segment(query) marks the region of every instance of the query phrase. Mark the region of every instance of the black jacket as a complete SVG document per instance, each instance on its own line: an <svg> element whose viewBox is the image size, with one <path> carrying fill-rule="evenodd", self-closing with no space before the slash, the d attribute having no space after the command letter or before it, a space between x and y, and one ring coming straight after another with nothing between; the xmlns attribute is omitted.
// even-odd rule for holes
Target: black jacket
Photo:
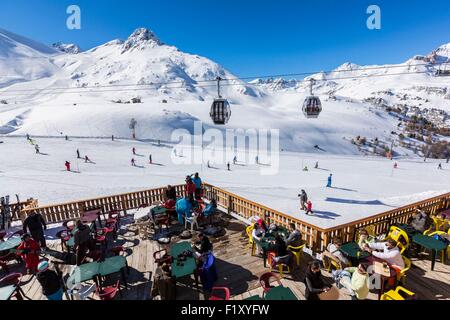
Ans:
<svg viewBox="0 0 450 320"><path fill-rule="evenodd" d="M176 200L177 196L176 195L176 191L174 187L173 187L169 189L166 189L166 196L169 200L170 199Z"/></svg>
<svg viewBox="0 0 450 320"><path fill-rule="evenodd" d="M207 251L212 251L213 247L208 237L204 236L203 237L200 243L200 248L199 252L203 254L204 253L209 252Z"/></svg>
<svg viewBox="0 0 450 320"><path fill-rule="evenodd" d="M306 284L305 292L305 296L306 300L319 300L318 294L322 293L325 286L325 284L323 280L322 275L320 271L317 273L313 273L308 267L308 269L305 276L305 286Z"/></svg>
<svg viewBox="0 0 450 320"><path fill-rule="evenodd" d="M27 217L24 221L23 224L23 229L24 233L26 233L28 228L30 232L39 230L46 229L46 223L41 214L37 213L36 214L32 214Z"/></svg>
<svg viewBox="0 0 450 320"><path fill-rule="evenodd" d="M42 288L42 293L46 296L51 295L55 293L61 289L61 280L57 273L54 271L47 269L49 270L47 270L43 272L37 273L36 277L39 283L41 284Z"/></svg>

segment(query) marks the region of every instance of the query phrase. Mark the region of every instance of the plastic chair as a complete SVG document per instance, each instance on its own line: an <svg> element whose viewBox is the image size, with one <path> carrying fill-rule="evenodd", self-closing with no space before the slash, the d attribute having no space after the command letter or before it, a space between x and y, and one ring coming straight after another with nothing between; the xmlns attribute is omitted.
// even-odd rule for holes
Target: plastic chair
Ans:
<svg viewBox="0 0 450 320"><path fill-rule="evenodd" d="M404 268L398 272L397 273L397 281L401 282L404 286L406 282L406 273L411 267L411 260L404 256L402 256L405 266L405 268Z"/></svg>
<svg viewBox="0 0 450 320"><path fill-rule="evenodd" d="M286 270L289 274L291 271L289 265L288 265L285 263L281 262L281 260L289 258L289 255L285 255L287 256L280 257L280 261L276 262L275 265L281 278L283 278L283 271L285 271ZM273 252L269 252L268 255L268 262L270 266L270 272L272 272L274 266L274 262L273 260L275 257L275 253Z"/></svg>
<svg viewBox="0 0 450 320"><path fill-rule="evenodd" d="M102 300L113 300L117 294L118 291L120 295L121 294L120 289L120 281L118 280L114 286L106 287L100 290L97 286L96 292L97 296Z"/></svg>
<svg viewBox="0 0 450 320"><path fill-rule="evenodd" d="M25 295L21 288L21 285L22 273L12 273L0 279L0 287L11 285L13 285L17 288L11 297L15 297L18 300L22 300Z"/></svg>
<svg viewBox="0 0 450 320"><path fill-rule="evenodd" d="M66 230L61 230L56 233L56 238L59 238L61 242L61 249L62 251L66 251L68 247L67 246L67 242L70 240L71 236L71 232L66 227Z"/></svg>
<svg viewBox="0 0 450 320"><path fill-rule="evenodd" d="M328 271L329 272L331 272L333 268L337 270L341 270L344 268L343 267L340 261L336 258L328 251L324 251L322 254L322 258L324 269Z"/></svg>
<svg viewBox="0 0 450 320"><path fill-rule="evenodd" d="M394 240L398 243L399 243L403 244L405 248L410 244L410 240L409 237L405 231L395 226L391 226L388 234L387 238Z"/></svg>
<svg viewBox="0 0 450 320"><path fill-rule="evenodd" d="M287 248L291 254L295 257L296 265L299 266L300 266L300 262L301 258L303 255L303 250L305 246L305 245L298 246L296 247L289 245Z"/></svg>
<svg viewBox="0 0 450 320"><path fill-rule="evenodd" d="M172 263L173 259L172 256L168 255L166 248L153 253L153 257L157 265L160 266L165 263Z"/></svg>
<svg viewBox="0 0 450 320"><path fill-rule="evenodd" d="M280 278L275 274L271 272L267 272L260 276L259 281L260 284L263 289L263 298L265 294L270 291L270 289L274 288L275 287L270 284L271 283L270 279L274 278L278 285L281 286L282 284Z"/></svg>
<svg viewBox="0 0 450 320"><path fill-rule="evenodd" d="M441 262L444 263L445 261L445 251L447 251L447 259L449 259L450 261L450 244L448 247L447 245L447 250L442 250L441 253ZM442 231L436 231L430 234L428 235L432 237L433 237L437 235L443 235L448 234L446 233ZM450 230L449 228L448 233L449 234L450 234Z"/></svg>
<svg viewBox="0 0 450 320"><path fill-rule="evenodd" d="M211 293L211 297L208 299L211 300L216 300L214 301L221 300L230 300L230 292L229 288L225 287L213 287ZM222 295L218 295L216 294L221 292L224 296L225 297L221 298Z"/></svg>
<svg viewBox="0 0 450 320"><path fill-rule="evenodd" d="M191 226L191 231L192 233L194 229L194 225L195 225L197 230L198 228L198 215L194 214L190 217L185 217L185 229L187 229L188 222Z"/></svg>
<svg viewBox="0 0 450 320"><path fill-rule="evenodd" d="M405 300L405 298L410 298L414 296L416 294L400 286L398 286L395 290L391 290L386 293L385 293L382 295L380 300Z"/></svg>

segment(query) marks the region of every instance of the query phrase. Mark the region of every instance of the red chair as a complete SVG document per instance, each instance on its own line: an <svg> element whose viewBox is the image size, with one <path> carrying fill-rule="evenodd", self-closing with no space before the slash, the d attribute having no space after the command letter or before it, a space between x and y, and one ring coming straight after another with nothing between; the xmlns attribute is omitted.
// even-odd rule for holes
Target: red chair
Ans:
<svg viewBox="0 0 450 320"><path fill-rule="evenodd" d="M120 295L122 295L120 289L120 281L118 280L114 286L106 287L100 290L97 286L97 288L96 293L101 300L113 300L117 294L118 291Z"/></svg>
<svg viewBox="0 0 450 320"><path fill-rule="evenodd" d="M117 247L113 247L111 250L111 252L115 255L113 256L118 256L123 252L125 251L123 246L115 246Z"/></svg>
<svg viewBox="0 0 450 320"><path fill-rule="evenodd" d="M209 300L219 301L217 300L230 300L230 290L226 287L213 287L211 293L211 298L210 296Z"/></svg>
<svg viewBox="0 0 450 320"><path fill-rule="evenodd" d="M270 284L271 283L271 279L274 278L278 285L281 286L282 284L280 278L275 274L271 272L269 272L262 274L259 280L259 281L263 289L263 297L271 289L275 287Z"/></svg>
<svg viewBox="0 0 450 320"><path fill-rule="evenodd" d="M68 225L70 221L71 222L74 222L71 220L67 220L69 221L64 221L62 225L66 230L67 231L70 233L75 227L75 224Z"/></svg>
<svg viewBox="0 0 450 320"><path fill-rule="evenodd" d="M165 263L172 263L173 261L173 260L172 256L168 255L166 249L164 249L154 252L153 257L157 265L160 266Z"/></svg>

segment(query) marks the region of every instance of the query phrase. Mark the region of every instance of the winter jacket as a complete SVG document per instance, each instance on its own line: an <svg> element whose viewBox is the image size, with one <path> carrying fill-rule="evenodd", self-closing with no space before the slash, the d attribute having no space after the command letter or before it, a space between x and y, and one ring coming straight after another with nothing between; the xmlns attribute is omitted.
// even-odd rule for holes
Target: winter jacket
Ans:
<svg viewBox="0 0 450 320"><path fill-rule="evenodd" d="M402 256L398 247L395 247L391 249L388 249L386 243L382 242L379 243L372 243L368 244L371 249L379 250L383 250L383 252L373 251L372 254L375 257L384 260L390 265L397 267L402 270L405 266Z"/></svg>
<svg viewBox="0 0 450 320"><path fill-rule="evenodd" d="M322 275L320 271L316 273L312 272L308 267L307 273L306 271L305 279L304 281L306 286L305 291L305 296L306 300L319 300L319 296L318 295L323 292L323 289L325 286Z"/></svg>
<svg viewBox="0 0 450 320"><path fill-rule="evenodd" d="M294 230L294 231L290 233L286 241L286 244L291 246L296 247L301 245L301 235L299 231L298 230Z"/></svg>
<svg viewBox="0 0 450 320"><path fill-rule="evenodd" d="M57 292L61 289L61 280L59 276L55 271L47 269L46 271L37 273L36 277L38 281L41 285L42 287L42 291L43 295L48 296L53 294Z"/></svg>
<svg viewBox="0 0 450 320"><path fill-rule="evenodd" d="M193 194L194 194L196 189L196 185L192 182L188 182L190 183L186 183L185 189L186 195Z"/></svg>
<svg viewBox="0 0 450 320"><path fill-rule="evenodd" d="M176 200L176 191L174 187L169 188L171 189L166 189L166 193L165 193L167 198L169 199Z"/></svg>
<svg viewBox="0 0 450 320"><path fill-rule="evenodd" d="M411 223L411 226L418 232L423 233L426 229L426 224L428 216L427 216L425 212L421 211L419 211L414 217Z"/></svg>
<svg viewBox="0 0 450 320"><path fill-rule="evenodd" d="M200 242L200 247L199 252L202 254L206 253L210 251L212 251L213 247L208 237L204 236Z"/></svg>
<svg viewBox="0 0 450 320"><path fill-rule="evenodd" d="M196 178L194 177L193 176L192 181L195 185L196 189L201 189L202 183L202 181L200 177Z"/></svg>
<svg viewBox="0 0 450 320"><path fill-rule="evenodd" d="M78 228L74 235L74 241L75 247L78 247L80 245L88 245L91 239L90 230L89 226L83 225L82 226Z"/></svg>
<svg viewBox="0 0 450 320"><path fill-rule="evenodd" d="M365 300L369 292L369 276L366 272L366 274L362 274L358 272L356 267L352 267L344 269L352 274L351 279L351 288L354 292L359 300Z"/></svg>
<svg viewBox="0 0 450 320"><path fill-rule="evenodd" d="M31 234L34 231L38 231L44 229L46 229L46 223L41 214L37 213L34 213L30 215L24 220L23 227L23 232L26 233L28 228Z"/></svg>
<svg viewBox="0 0 450 320"><path fill-rule="evenodd" d="M307 192L303 192L299 195L300 197L300 199L301 201L306 203L308 199L308 197L306 193Z"/></svg>
<svg viewBox="0 0 450 320"><path fill-rule="evenodd" d="M307 206L307 210L310 211L312 210L312 203L310 202L308 202L306 206Z"/></svg>

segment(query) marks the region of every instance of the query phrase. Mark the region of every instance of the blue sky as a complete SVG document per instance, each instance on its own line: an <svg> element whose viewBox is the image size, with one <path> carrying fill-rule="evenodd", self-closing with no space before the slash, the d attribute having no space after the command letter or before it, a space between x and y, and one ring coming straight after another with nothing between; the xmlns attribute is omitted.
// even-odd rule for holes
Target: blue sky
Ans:
<svg viewBox="0 0 450 320"><path fill-rule="evenodd" d="M78 44L85 50L116 38L125 39L137 26L151 29L166 43L177 46L180 50L205 56L220 63L239 76L250 76L322 70L329 70L347 61L362 64L400 63L415 54L425 54L442 44L450 41L450 0L325 0L321 1L305 0L221 0L173 0L159 1L129 0L125 1L103 0L0 0L0 27L48 44L58 41ZM372 4L380 5L382 15L382 30L369 30L366 26L366 8ZM67 30L66 25L66 7L72 4L80 5L81 10L82 30Z"/></svg>

